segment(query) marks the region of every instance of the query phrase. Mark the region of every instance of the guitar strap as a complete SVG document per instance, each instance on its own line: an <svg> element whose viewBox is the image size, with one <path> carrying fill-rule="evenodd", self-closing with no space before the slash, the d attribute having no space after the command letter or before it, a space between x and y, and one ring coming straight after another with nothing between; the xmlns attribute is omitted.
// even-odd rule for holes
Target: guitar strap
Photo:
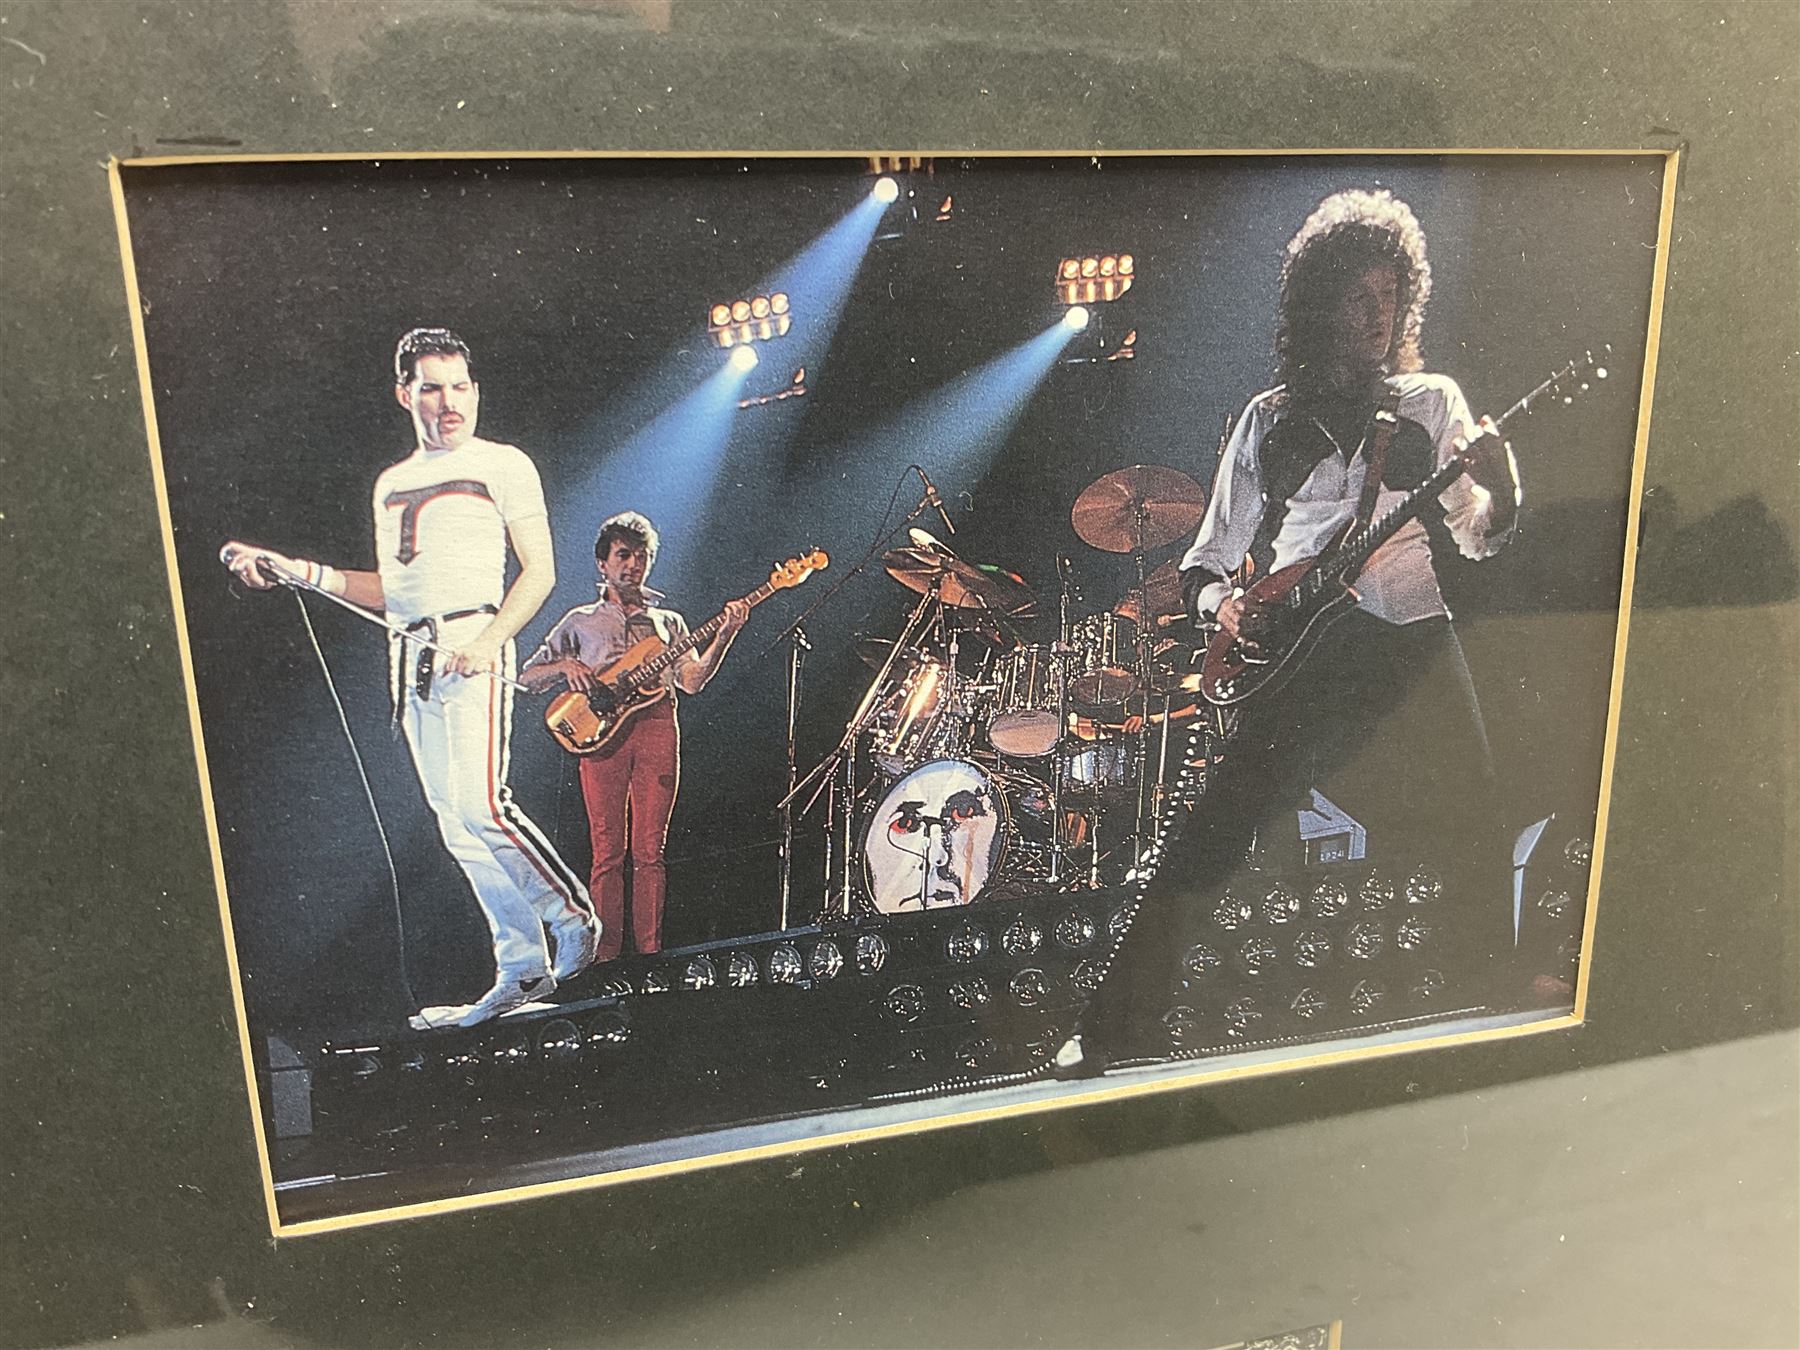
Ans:
<svg viewBox="0 0 1800 1350"><path fill-rule="evenodd" d="M1367 469L1364 483L1351 534L1357 534L1372 521L1384 471L1388 449L1399 424L1397 413L1401 398L1399 391L1389 388L1382 395L1372 416L1362 449Z"/></svg>

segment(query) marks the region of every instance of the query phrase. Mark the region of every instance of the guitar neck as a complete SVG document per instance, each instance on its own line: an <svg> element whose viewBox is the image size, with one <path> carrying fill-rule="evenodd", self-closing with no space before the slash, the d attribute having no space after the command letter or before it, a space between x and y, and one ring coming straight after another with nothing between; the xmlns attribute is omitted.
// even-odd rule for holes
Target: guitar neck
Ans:
<svg viewBox="0 0 1800 1350"><path fill-rule="evenodd" d="M631 673L631 684L642 684L658 678L671 665L683 655L710 639L723 627L727 615L722 611L711 619L689 631L685 637L665 648L663 652L638 666ZM766 583L741 598L744 603L753 608L774 593L775 587Z"/></svg>
<svg viewBox="0 0 1800 1350"><path fill-rule="evenodd" d="M1426 506L1466 472L1466 467L1461 459L1451 458L1391 509L1345 540L1329 565L1330 576L1340 581L1353 577L1376 551L1404 525L1419 515ZM1557 392L1565 403L1573 402L1573 394L1563 392L1563 384L1591 367L1602 380L1607 375L1590 352L1582 362L1572 360L1509 407L1494 423L1496 432L1518 415L1529 412L1537 401L1547 393ZM1584 380L1580 387L1584 390L1588 387ZM1610 352L1609 343L1603 349Z"/></svg>

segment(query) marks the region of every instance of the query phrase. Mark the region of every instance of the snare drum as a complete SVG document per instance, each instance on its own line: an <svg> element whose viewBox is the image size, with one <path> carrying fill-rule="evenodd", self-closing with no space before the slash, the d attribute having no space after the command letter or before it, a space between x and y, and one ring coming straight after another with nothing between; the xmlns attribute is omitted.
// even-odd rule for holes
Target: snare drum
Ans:
<svg viewBox="0 0 1800 1350"><path fill-rule="evenodd" d="M1005 654L997 666L998 686L993 713L987 724L988 739L1000 753L1028 759L1049 753L1061 738L1062 707L1067 656L1046 645L1019 647Z"/></svg>
<svg viewBox="0 0 1800 1350"><path fill-rule="evenodd" d="M1080 707L1095 708L1122 702L1136 690L1136 625L1120 615L1108 612L1081 620L1073 625L1072 638L1076 658L1074 674L1069 683L1069 700Z"/></svg>

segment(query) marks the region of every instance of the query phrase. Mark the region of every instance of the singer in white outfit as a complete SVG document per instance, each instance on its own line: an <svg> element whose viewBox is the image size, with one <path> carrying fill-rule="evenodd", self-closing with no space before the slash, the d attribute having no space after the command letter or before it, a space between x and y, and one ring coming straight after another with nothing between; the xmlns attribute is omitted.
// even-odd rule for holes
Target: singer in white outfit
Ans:
<svg viewBox="0 0 1800 1350"><path fill-rule="evenodd" d="M523 450L475 436L480 397L467 344L446 329L414 329L400 340L395 357L396 398L414 422L415 448L378 477L372 494L378 561L376 570L343 570L233 540L220 554L240 582L264 590L291 575L382 615L407 635L390 637L392 692L419 780L447 847L463 871L493 935L494 985L473 1003L423 1008L409 1020L415 1029L475 1025L546 995L593 960L600 930L584 885L512 800L506 782L515 667L514 638L548 598L555 581L552 544L539 476ZM517 578L505 586L507 546L520 562Z"/></svg>

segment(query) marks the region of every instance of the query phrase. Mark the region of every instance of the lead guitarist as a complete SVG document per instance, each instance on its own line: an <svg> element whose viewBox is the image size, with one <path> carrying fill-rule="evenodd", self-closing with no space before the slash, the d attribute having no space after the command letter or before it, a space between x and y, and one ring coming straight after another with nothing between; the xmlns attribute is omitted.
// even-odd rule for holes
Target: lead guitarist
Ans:
<svg viewBox="0 0 1800 1350"><path fill-rule="evenodd" d="M625 928L625 859L631 857L631 930L634 950L643 955L661 950L666 891L665 844L678 787L680 758L676 693L697 694L711 680L747 619L750 607L740 599L726 605L723 625L708 645L675 659L663 676L670 695L637 714L598 751L581 757L579 773L592 843L590 890L602 924L596 962L612 961L622 953ZM670 646L689 632L682 615L657 603L665 597L644 585L659 548L659 535L647 517L629 510L604 521L594 543L599 593L595 602L572 609L557 622L521 672L521 679L532 688L592 689L595 673L646 637L654 636Z"/></svg>
<svg viewBox="0 0 1800 1350"><path fill-rule="evenodd" d="M1454 911L1443 916L1465 939L1462 961L1490 960L1501 944L1494 920L1506 874L1494 804L1487 732L1437 578L1428 531L1413 520L1376 552L1353 584L1360 600L1284 687L1244 704L1238 731L1185 837L1164 867L1074 1037L1057 1054L1057 1072L1074 1078L1099 1072L1110 1054L1156 1050L1182 920L1222 886L1251 843L1297 846L1294 811L1316 786L1368 827L1372 845L1402 841L1438 861ZM1233 591L1227 577L1248 554L1264 573L1318 556L1345 522L1379 515L1454 454L1465 454L1469 471L1440 496L1446 531L1464 557L1485 560L1509 542L1521 497L1511 450L1471 410L1453 379L1421 371L1420 329L1432 282L1422 230L1412 210L1388 191L1349 190L1327 197L1285 247L1274 349L1279 384L1249 401L1222 454L1208 511L1180 567L1189 612L1252 644L1272 620ZM1374 413L1384 405L1398 417L1384 437ZM1378 484L1367 482L1370 458L1385 460Z"/></svg>

